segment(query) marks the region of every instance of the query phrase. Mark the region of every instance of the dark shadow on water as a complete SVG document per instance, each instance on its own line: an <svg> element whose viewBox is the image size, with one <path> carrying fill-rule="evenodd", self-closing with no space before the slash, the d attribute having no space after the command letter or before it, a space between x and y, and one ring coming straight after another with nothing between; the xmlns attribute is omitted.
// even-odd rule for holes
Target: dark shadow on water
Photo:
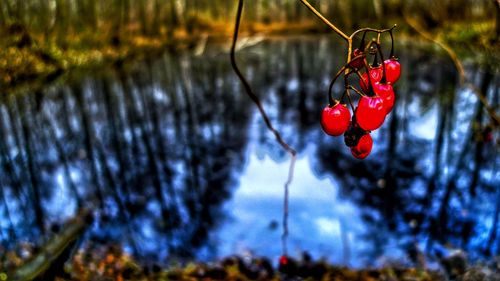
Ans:
<svg viewBox="0 0 500 281"><path fill-rule="evenodd" d="M230 67L227 54L211 45L202 57L184 53L164 56L139 63L129 70L118 68L61 86L52 86L41 92L2 98L0 110L0 160L2 165L0 183L0 238L7 249L26 239L40 244L49 227L72 215L81 207L92 207L98 219L86 236L86 240L99 244L119 243L136 256L145 260L215 258L222 243L239 239L226 234L219 240L217 232L231 219L245 220L224 207L235 195L255 153L260 160L265 154L278 163L285 162L287 155L279 149L257 116L255 108L241 90ZM331 138L321 132L318 116L326 101L326 88L330 77L340 66L338 45L324 38L303 38L299 40L273 40L242 50L239 54L244 71L285 140L297 149L301 158L310 161L310 172L319 179L330 178L342 199L355 204L364 231L352 231L369 246L352 250L368 262L397 248L411 261L416 247L432 256L439 256L449 245L467 250L473 258L500 254L498 215L500 208L500 189L498 146L494 142L499 132L490 132L488 115L472 93L456 88L456 75L451 62L432 53L408 46L401 58L405 70L397 88L397 102L393 112L381 129L374 133L374 153L365 161L355 160L343 144L342 138ZM498 103L498 76L478 68L469 68L469 74L490 101ZM266 177L275 173L262 167L258 173ZM312 210L292 210L307 213Z"/></svg>

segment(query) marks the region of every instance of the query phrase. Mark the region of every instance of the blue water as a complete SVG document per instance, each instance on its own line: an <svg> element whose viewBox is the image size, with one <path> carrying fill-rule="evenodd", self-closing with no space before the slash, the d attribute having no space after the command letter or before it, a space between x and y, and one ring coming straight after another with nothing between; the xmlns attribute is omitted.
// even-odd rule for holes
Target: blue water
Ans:
<svg viewBox="0 0 500 281"><path fill-rule="evenodd" d="M276 260L282 251L283 190L291 160L266 128L255 106L245 94L229 65L227 49L218 45L210 45L200 57L188 52L170 53L126 66L72 78L39 91L4 98L0 106L2 143L0 149L3 165L1 185L5 201L0 197L0 236L5 246L11 248L23 241L42 243L50 234L41 235L41 228L47 230L73 216L82 207L93 208L96 221L86 233L81 246L117 243L141 260L164 262L193 259L212 260L233 254L266 256ZM499 238L492 234L500 186L497 130L491 133L492 140L486 140L490 120L473 93L457 86L452 61L420 46L401 45L403 74L396 87L396 107L380 130L373 132L374 146L372 154L365 160L354 159L340 137L329 137L320 130L319 113L327 103L326 93L330 77L341 65L339 42L321 36L286 39L271 39L238 51L238 60L275 126L298 152L290 193L289 236L287 242L290 256L299 256L303 250L337 264L353 266L413 263L410 252L416 247L433 261L442 250L463 249L478 259L499 251ZM486 87L488 101L498 105L498 73ZM480 88L485 74L481 68L467 65L467 73Z"/></svg>

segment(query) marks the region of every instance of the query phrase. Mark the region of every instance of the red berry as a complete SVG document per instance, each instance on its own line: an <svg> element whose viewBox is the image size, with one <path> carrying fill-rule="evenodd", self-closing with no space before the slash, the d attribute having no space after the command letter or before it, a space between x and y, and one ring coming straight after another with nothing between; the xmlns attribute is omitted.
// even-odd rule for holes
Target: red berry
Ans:
<svg viewBox="0 0 500 281"><path fill-rule="evenodd" d="M393 84L399 79L401 72L401 67L399 62L396 57L395 59L394 57L384 61L385 68L386 74L386 79L388 83Z"/></svg>
<svg viewBox="0 0 500 281"><path fill-rule="evenodd" d="M490 133L486 133L484 136L484 141L485 143L489 143L493 141L493 136L492 132L488 132Z"/></svg>
<svg viewBox="0 0 500 281"><path fill-rule="evenodd" d="M383 76L383 70L381 66L376 66L378 67L370 68L369 72L371 76L370 77L373 83L381 81L381 80Z"/></svg>
<svg viewBox="0 0 500 281"><path fill-rule="evenodd" d="M364 62L363 58L359 58L354 60L353 59L350 63L350 66L357 69L361 69L364 65ZM356 48L352 53L352 58L354 58L363 54L363 51L359 50L361 49Z"/></svg>
<svg viewBox="0 0 500 281"><path fill-rule="evenodd" d="M279 263L280 265L284 265L288 264L288 260L287 256L283 255L281 257L280 255Z"/></svg>
<svg viewBox="0 0 500 281"><path fill-rule="evenodd" d="M386 110L384 106L384 102L382 98L378 96L369 97L364 95L359 101L358 106L355 112L355 117L358 124L363 130L369 131L374 130L380 127L383 123L385 119L386 114Z"/></svg>
<svg viewBox="0 0 500 281"><path fill-rule="evenodd" d="M395 94L392 85L379 82L375 82L377 83L374 83L373 88L374 93L382 98L384 102L384 106L387 114L391 112L393 108L395 100Z"/></svg>
<svg viewBox="0 0 500 281"><path fill-rule="evenodd" d="M359 84L364 93L367 93L368 91L368 77L367 73L363 73L360 78Z"/></svg>
<svg viewBox="0 0 500 281"><path fill-rule="evenodd" d="M370 135L371 134L364 134L360 139L357 145L353 147L351 147L351 152L353 156L359 159L363 159L367 157L370 153L372 149L373 143L373 141Z"/></svg>
<svg viewBox="0 0 500 281"><path fill-rule="evenodd" d="M323 129L326 134L333 136L338 136L343 134L348 128L350 124L351 115L349 111L345 105L338 103L334 107L327 106L323 109L321 119L321 124Z"/></svg>
<svg viewBox="0 0 500 281"><path fill-rule="evenodd" d="M377 82L381 81L383 75L383 71L381 67L379 66L380 67L370 68L369 72L372 85L372 87L374 83ZM360 85L362 89L365 93L368 92L368 77L366 73L361 74Z"/></svg>
<svg viewBox="0 0 500 281"><path fill-rule="evenodd" d="M493 129L490 127L485 127L487 128L483 129L482 134L483 138L483 142L488 143L492 142L493 140Z"/></svg>

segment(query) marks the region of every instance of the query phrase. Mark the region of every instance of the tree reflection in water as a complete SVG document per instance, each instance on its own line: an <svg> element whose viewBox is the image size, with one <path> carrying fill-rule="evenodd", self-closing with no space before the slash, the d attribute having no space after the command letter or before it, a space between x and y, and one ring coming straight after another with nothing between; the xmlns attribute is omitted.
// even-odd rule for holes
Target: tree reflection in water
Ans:
<svg viewBox="0 0 500 281"><path fill-rule="evenodd" d="M93 207L98 218L87 239L102 243L119 242L139 257L158 259L199 257L200 253L216 254L216 229L225 222L223 203L231 198L245 172L249 143L258 146L276 161L286 158L263 127L251 125L256 113L254 107L240 89L224 52L212 46L200 57L188 53L168 54L136 64L129 69L120 67L59 86L51 86L39 92L2 98L0 128L0 159L2 166L0 184L1 239L8 248L25 239L40 242L49 225L73 214L81 207ZM318 121L319 112L326 102L325 90L330 76L342 63L335 57L337 44L324 38L301 38L297 40L271 40L241 51L241 61L247 76L286 141L298 149L300 155L308 154L318 178L329 174L339 183L341 196L357 204L367 231L363 239L372 243L367 258L380 256L389 246L389 237L396 239L403 249L411 249L415 243L432 255L438 245L449 244L469 250L473 256L500 254L498 216L500 205L498 145L487 139L488 116L471 93L456 88L455 72L450 61L413 47L407 47L402 64L406 66L398 91L397 105L383 128L374 134L376 145L373 155L364 161L355 160L344 146L342 138L332 138L322 134ZM469 72L490 101L498 101L498 74L471 68Z"/></svg>

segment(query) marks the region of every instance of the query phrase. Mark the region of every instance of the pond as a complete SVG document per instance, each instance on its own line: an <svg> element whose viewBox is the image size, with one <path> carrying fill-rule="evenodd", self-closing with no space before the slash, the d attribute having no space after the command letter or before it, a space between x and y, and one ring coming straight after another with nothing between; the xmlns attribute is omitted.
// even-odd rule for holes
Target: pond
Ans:
<svg viewBox="0 0 500 281"><path fill-rule="evenodd" d="M169 53L137 63L128 68L117 67L27 94L3 97L0 107L0 159L2 165L0 183L0 236L5 247L10 248L22 241L43 242L42 229L49 229L73 216L83 207L92 208L96 219L81 242L85 244L118 244L142 261L211 260L233 254L252 254L277 259L281 253L283 195L290 159L267 129L256 107L245 93L230 66L227 46L209 44L201 55L191 52ZM272 121L285 140L298 151L293 182L290 186L290 206L288 247L290 255L298 257L303 250L318 258L322 257L334 263L353 266L378 265L393 261L411 264L419 252L427 253L430 260L454 249L464 249L473 259L500 253L498 215L500 204L500 184L498 132L491 130L491 120L473 92L457 87L456 73L452 61L420 46L404 45L399 47L403 73L396 87L397 103L382 128L372 133L375 148L366 160L354 159L341 138L324 135L319 124L320 112L327 102L327 89L331 77L343 63L343 44L325 37L300 37L285 39L269 39L238 51L238 61ZM494 106L499 106L499 76L472 65L467 67L467 73Z"/></svg>

